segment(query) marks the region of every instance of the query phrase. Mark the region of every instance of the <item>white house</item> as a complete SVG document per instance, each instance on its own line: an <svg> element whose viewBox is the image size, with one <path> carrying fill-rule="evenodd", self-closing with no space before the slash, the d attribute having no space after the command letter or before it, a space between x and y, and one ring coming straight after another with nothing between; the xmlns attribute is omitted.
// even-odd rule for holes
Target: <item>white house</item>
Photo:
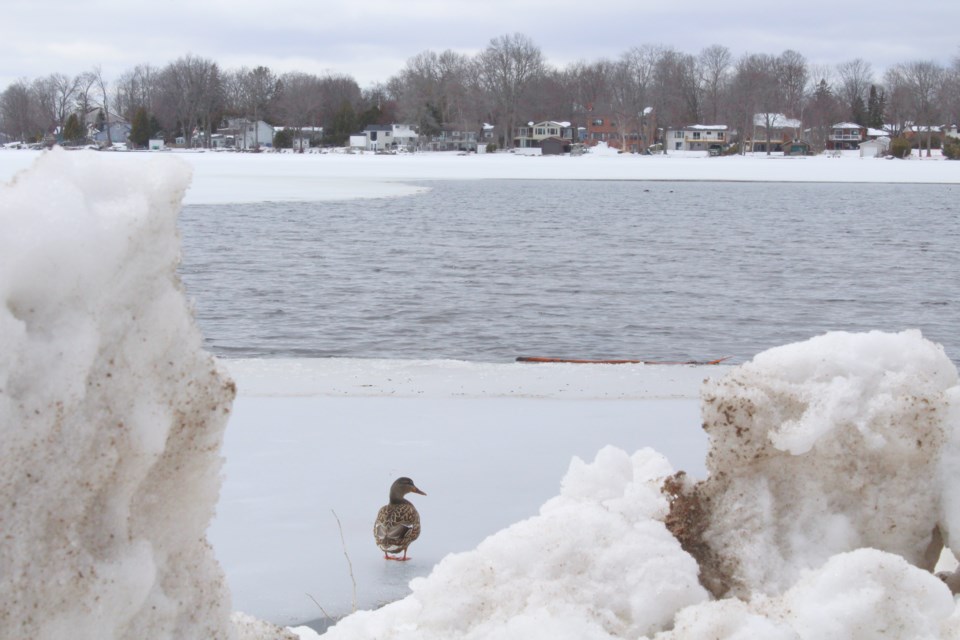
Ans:
<svg viewBox="0 0 960 640"><path fill-rule="evenodd" d="M708 151L712 149L722 149L728 142L729 134L727 125L704 125L696 124L677 129L668 129L666 133L666 144L667 150L682 151Z"/></svg>
<svg viewBox="0 0 960 640"><path fill-rule="evenodd" d="M254 121L244 118L233 118L227 120L227 126L219 128L215 136L221 136L222 146L242 150L248 150L260 147L273 147L274 128L263 120ZM213 135L211 137L211 144L216 145Z"/></svg>
<svg viewBox="0 0 960 640"><path fill-rule="evenodd" d="M418 140L418 135L412 125L398 124L389 125L368 125L361 134L350 135L350 147L359 148L374 151L384 151L411 150L415 148Z"/></svg>
<svg viewBox="0 0 960 640"><path fill-rule="evenodd" d="M542 141L551 138L557 138L571 144L575 139L578 131L568 122L546 121L534 123L530 121L526 126L516 127L514 138L514 146L521 149L532 148L540 148Z"/></svg>

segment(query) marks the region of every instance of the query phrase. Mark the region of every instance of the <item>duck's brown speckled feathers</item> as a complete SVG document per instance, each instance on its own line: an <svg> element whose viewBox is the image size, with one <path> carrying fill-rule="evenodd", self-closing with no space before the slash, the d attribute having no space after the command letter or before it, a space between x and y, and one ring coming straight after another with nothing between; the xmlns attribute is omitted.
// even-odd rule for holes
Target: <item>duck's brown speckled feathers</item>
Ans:
<svg viewBox="0 0 960 640"><path fill-rule="evenodd" d="M408 493L426 494L417 488L409 478L403 477L396 480L391 487L390 494L390 503L382 507L377 514L373 531L377 546L384 552L384 559L407 560L407 549L410 544L419 537L421 530L419 514L413 504L404 497ZM389 554L400 554L402 551L403 556L398 558Z"/></svg>

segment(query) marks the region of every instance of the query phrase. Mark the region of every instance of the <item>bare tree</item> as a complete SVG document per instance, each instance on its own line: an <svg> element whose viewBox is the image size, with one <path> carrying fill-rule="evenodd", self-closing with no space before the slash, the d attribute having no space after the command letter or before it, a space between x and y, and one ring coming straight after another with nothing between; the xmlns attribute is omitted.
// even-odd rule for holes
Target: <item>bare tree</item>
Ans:
<svg viewBox="0 0 960 640"><path fill-rule="evenodd" d="M218 120L215 115L222 106L222 86L219 68L215 62L188 54L165 67L159 78L160 97L159 110L167 123L180 124L187 146L193 146L195 134L201 135L203 147L209 145L209 136L214 120Z"/></svg>
<svg viewBox="0 0 960 640"><path fill-rule="evenodd" d="M944 117L944 124L949 124L956 125L960 124L960 55L953 59L952 65L944 71L945 75L945 79L943 99Z"/></svg>
<svg viewBox="0 0 960 640"><path fill-rule="evenodd" d="M775 74L777 60L769 54L745 54L736 63L732 94L735 98L733 103L735 118L740 128L741 148L743 154L746 150L746 136L750 135L752 152L755 127L758 115L766 130L766 147L769 153L771 143L770 134L781 107Z"/></svg>
<svg viewBox="0 0 960 640"><path fill-rule="evenodd" d="M714 44L702 50L697 59L697 67L704 94L705 117L709 118L713 123L719 122L721 111L721 103L729 83L733 60L731 52L724 46Z"/></svg>
<svg viewBox="0 0 960 640"><path fill-rule="evenodd" d="M259 148L259 127L256 123L261 119L265 117L277 92L277 78L266 66L259 66L244 74L242 83L244 88L245 104L248 116L252 116L254 123L254 142L255 148Z"/></svg>
<svg viewBox="0 0 960 640"><path fill-rule="evenodd" d="M3 123L3 131L22 142L26 142L41 136L45 126L38 118L39 112L34 93L30 85L26 79L20 79L7 87L0 95L0 113Z"/></svg>
<svg viewBox="0 0 960 640"><path fill-rule="evenodd" d="M158 88L160 73L148 64L141 64L123 73L114 85L114 108L116 113L130 122L138 109L142 108L149 113L156 113L157 109L155 98L160 93Z"/></svg>
<svg viewBox="0 0 960 640"><path fill-rule="evenodd" d="M32 87L36 101L46 121L45 128L49 131L56 129L61 131L69 115L74 111L78 85L78 78L72 78L60 73L53 73L48 76L34 80Z"/></svg>
<svg viewBox="0 0 960 640"><path fill-rule="evenodd" d="M837 71L840 78L839 97L844 104L849 108L849 118L860 125L865 122L867 93L874 82L871 64L859 58L853 60L837 65Z"/></svg>
<svg viewBox="0 0 960 640"><path fill-rule="evenodd" d="M917 61L896 65L890 79L908 91L910 111L919 140L926 137L927 157L931 156L932 139L934 126L939 125L940 107L940 99L943 94L947 75L944 69L934 61Z"/></svg>
<svg viewBox="0 0 960 640"><path fill-rule="evenodd" d="M305 127L321 127L321 115L323 100L323 89L320 79L314 75L301 72L288 72L279 77L278 90L275 100L277 114L284 126L291 129L294 133L297 140L303 141L303 131Z"/></svg>
<svg viewBox="0 0 960 640"><path fill-rule="evenodd" d="M806 95L806 91L809 77L806 60L801 54L792 50L786 50L775 60L775 74L780 98L784 114L791 118L801 118Z"/></svg>
<svg viewBox="0 0 960 640"><path fill-rule="evenodd" d="M96 77L91 72L85 72L76 76L76 89L75 108L85 137L87 132L91 113L99 108L92 95L95 90Z"/></svg>
<svg viewBox="0 0 960 640"><path fill-rule="evenodd" d="M701 118L701 87L695 58L691 55L678 52L672 49L657 49L658 54L653 69L651 86L654 111L658 122L664 129L699 122Z"/></svg>
<svg viewBox="0 0 960 640"><path fill-rule="evenodd" d="M112 146L112 137L111 126L112 120L109 108L109 98L108 83L105 79L100 65L95 65L89 73L93 87L99 94L99 106L103 113L107 138L107 144Z"/></svg>
<svg viewBox="0 0 960 640"><path fill-rule="evenodd" d="M409 59L393 85L397 94L398 110L402 118L416 125L421 133L428 135L437 133L443 126L452 125L461 130L469 130L476 121L476 111L469 98L470 59L461 54L448 50L440 54L429 51L425 51Z"/></svg>
<svg viewBox="0 0 960 640"><path fill-rule="evenodd" d="M543 74L546 66L540 49L526 36L519 33L497 37L491 40L487 48L479 54L478 60L480 77L483 86L493 97L497 111L497 124L503 137L504 146L512 146L513 129L518 120L518 110L529 94L529 88L533 81Z"/></svg>
<svg viewBox="0 0 960 640"><path fill-rule="evenodd" d="M824 69L820 69L814 72L820 74L811 77L817 78L808 89L809 96L806 102L804 114L804 124L806 128L806 139L816 153L825 149L831 127L841 119L844 109L836 97Z"/></svg>

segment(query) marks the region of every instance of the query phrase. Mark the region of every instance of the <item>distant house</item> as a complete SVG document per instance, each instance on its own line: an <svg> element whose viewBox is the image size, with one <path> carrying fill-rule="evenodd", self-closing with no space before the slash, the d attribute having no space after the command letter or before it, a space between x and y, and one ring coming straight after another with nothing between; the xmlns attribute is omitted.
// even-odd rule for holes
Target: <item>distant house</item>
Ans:
<svg viewBox="0 0 960 640"><path fill-rule="evenodd" d="M252 150L261 147L273 147L274 128L263 120L254 121L246 118L232 118L227 120L226 126L217 129L216 133L211 135L210 144L216 148L231 148L239 150Z"/></svg>
<svg viewBox="0 0 960 640"><path fill-rule="evenodd" d="M647 107L637 114L625 117L606 114L601 111L594 112L591 105L582 136L579 136L581 142L590 147L603 143L612 148L632 152L643 152L654 140L654 128L653 107Z"/></svg>
<svg viewBox="0 0 960 640"><path fill-rule="evenodd" d="M587 120L586 135L584 142L587 146L594 146L602 142L613 148L620 149L622 145L622 138L617 120L613 117L602 115L590 115Z"/></svg>
<svg viewBox="0 0 960 640"><path fill-rule="evenodd" d="M728 127L724 125L706 125L694 124L678 129L668 129L666 133L666 142L668 151L705 151L722 149L728 143Z"/></svg>
<svg viewBox="0 0 960 640"><path fill-rule="evenodd" d="M419 137L413 126L405 124L392 124L388 125L368 125L362 132L350 136L350 146L372 151L385 151L412 150L416 148Z"/></svg>
<svg viewBox="0 0 960 640"><path fill-rule="evenodd" d="M855 150L859 148L860 144L867 139L867 128L855 123L845 122L832 125L826 143L826 150Z"/></svg>
<svg viewBox="0 0 960 640"><path fill-rule="evenodd" d="M800 138L802 124L800 120L790 118L781 113L756 113L753 119L753 129L749 140L744 142L746 150L757 152L766 152L783 151L783 144Z"/></svg>
<svg viewBox="0 0 960 640"><path fill-rule="evenodd" d="M91 136L94 142L100 145L105 145L109 143L126 143L133 128L129 123L122 121L115 121L104 125L103 131L95 131Z"/></svg>
<svg viewBox="0 0 960 640"><path fill-rule="evenodd" d="M942 129L944 137L960 139L960 131L957 124L952 124L950 125L945 125Z"/></svg>
<svg viewBox="0 0 960 640"><path fill-rule="evenodd" d="M478 135L476 131L465 131L449 127L443 127L436 135L432 136L426 141L421 143L422 148L432 151L478 151Z"/></svg>
<svg viewBox="0 0 960 640"><path fill-rule="evenodd" d="M568 122L548 121L536 122L530 122L526 126L516 127L513 141L514 147L522 149L539 149L543 141L549 138L558 138L572 144L577 134L577 130Z"/></svg>

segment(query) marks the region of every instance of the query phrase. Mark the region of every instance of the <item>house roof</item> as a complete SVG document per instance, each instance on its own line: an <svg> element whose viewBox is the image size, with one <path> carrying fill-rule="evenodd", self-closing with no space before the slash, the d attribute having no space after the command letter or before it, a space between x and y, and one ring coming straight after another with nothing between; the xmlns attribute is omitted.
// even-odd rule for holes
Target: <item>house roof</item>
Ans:
<svg viewBox="0 0 960 640"><path fill-rule="evenodd" d="M860 129L864 128L857 124L848 122L845 122L832 125L832 128L839 129Z"/></svg>
<svg viewBox="0 0 960 640"><path fill-rule="evenodd" d="M797 119L788 118L785 114L779 113L758 113L754 115L754 126L767 126L768 115L771 127L778 128L799 128L803 124Z"/></svg>
<svg viewBox="0 0 960 640"><path fill-rule="evenodd" d="M540 121L535 123L531 121L527 125L531 127L541 125L549 126L550 125L555 125L559 127L566 128L571 126L571 122L549 121Z"/></svg>
<svg viewBox="0 0 960 640"><path fill-rule="evenodd" d="M726 125L704 125L696 124L694 125L689 125L683 128L689 130L711 130L726 131L729 127Z"/></svg>

